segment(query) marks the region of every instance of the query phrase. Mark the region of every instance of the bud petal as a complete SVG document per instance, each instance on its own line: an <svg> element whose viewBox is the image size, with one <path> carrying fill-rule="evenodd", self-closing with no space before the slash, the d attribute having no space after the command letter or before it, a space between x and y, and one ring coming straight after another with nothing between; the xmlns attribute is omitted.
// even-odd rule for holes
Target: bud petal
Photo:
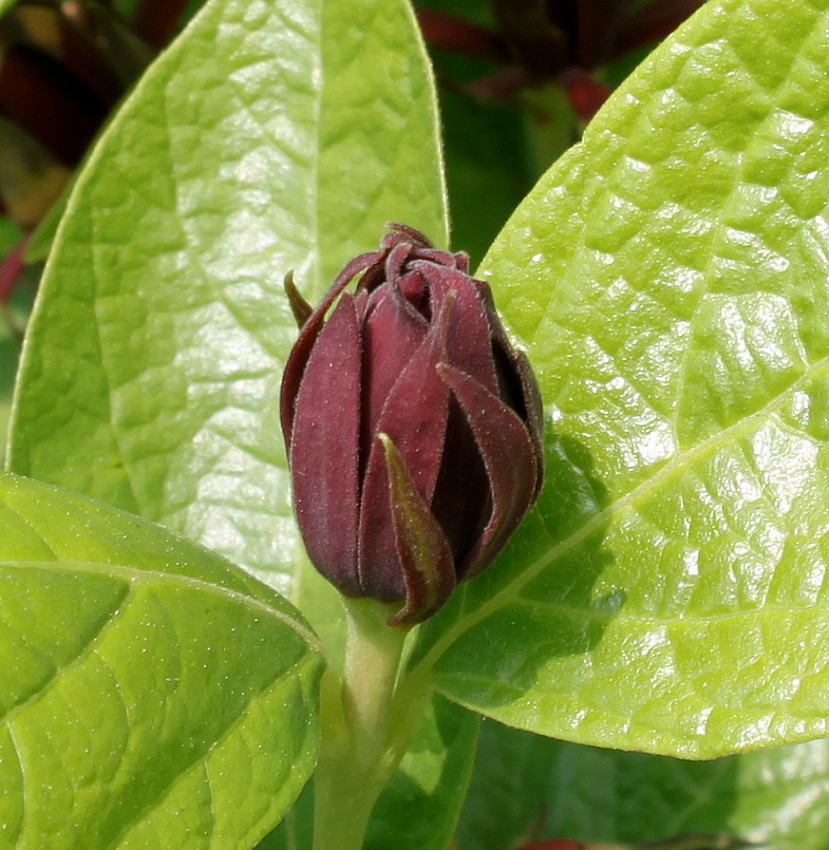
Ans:
<svg viewBox="0 0 829 850"><path fill-rule="evenodd" d="M370 451L377 432L379 419L391 391L427 334L429 327L427 320L409 305L400 292L397 284L391 284L388 297L382 298L376 306L368 305L364 321L364 386L368 392L363 401L365 408L363 421L368 435L366 449Z"/></svg>
<svg viewBox="0 0 829 850"><path fill-rule="evenodd" d="M285 285L302 327L283 374L280 412L292 476L298 522L312 563L345 594L404 604L390 624L411 626L437 611L458 582L477 573L493 560L537 496L542 477L541 398L525 356L511 347L495 311L488 285L467 275L468 257L435 249L421 233L402 225L392 225L377 251L357 256L341 271L319 305L309 313L290 279ZM354 295L343 291L357 277Z"/></svg>
<svg viewBox="0 0 829 850"><path fill-rule="evenodd" d="M389 435L423 498L430 500L441 465L446 431L449 391L438 375L435 367L445 355L446 318L433 324L428 335L410 356L410 361L388 394L379 421L371 425L375 437L381 432ZM381 599L390 601L401 598L405 592L405 579L395 558L388 558L393 550L394 533L388 498L387 463L375 438L364 477L359 538L360 569Z"/></svg>
<svg viewBox="0 0 829 850"><path fill-rule="evenodd" d="M360 416L359 400L360 358L359 330L352 296L344 294L320 333L310 356L295 400L292 438L289 453L291 458L295 508L298 522L310 558L316 567L344 593L355 595L360 593L356 566L359 488L358 475Z"/></svg>
<svg viewBox="0 0 829 850"><path fill-rule="evenodd" d="M321 302L304 323L287 361L283 375L280 398L280 415L283 435L290 451L296 397L313 347L323 324L325 314L350 281L356 274L370 266L377 256L376 252L358 256L348 263L336 278Z"/></svg>
<svg viewBox="0 0 829 850"><path fill-rule="evenodd" d="M492 353L492 335L488 319L486 305L481 296L481 283L453 269L418 260L412 262L412 266L421 270L428 278L433 301L441 304L450 297L454 303L450 325L447 334L447 361L477 380L492 392L496 391L496 376Z"/></svg>
<svg viewBox="0 0 829 850"><path fill-rule="evenodd" d="M404 576L406 589L406 604L389 622L394 625L405 625L420 622L435 613L444 603L456 584L452 554L440 526L420 494L393 443L387 435L381 433L378 437L384 449L389 485L389 499L394 528L397 553Z"/></svg>
<svg viewBox="0 0 829 850"><path fill-rule="evenodd" d="M491 516L475 546L458 569L459 578L468 578L487 566L503 546L535 499L537 480L537 467L535 447L524 425L517 415L483 386L458 370L445 364L441 364L436 368L441 377L450 388L460 404L471 428L488 475L491 499Z"/></svg>

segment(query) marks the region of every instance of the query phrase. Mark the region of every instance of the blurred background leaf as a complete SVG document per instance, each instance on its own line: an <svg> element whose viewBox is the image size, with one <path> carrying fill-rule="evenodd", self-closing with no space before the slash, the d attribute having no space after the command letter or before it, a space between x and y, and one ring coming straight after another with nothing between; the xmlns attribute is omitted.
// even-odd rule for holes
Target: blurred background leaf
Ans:
<svg viewBox="0 0 829 850"><path fill-rule="evenodd" d="M829 839L829 741L822 739L802 744L703 762L696 762L589 747L546 739L484 720L470 791L457 832L459 850L507 850L532 842L561 836L587 842L643 842L689 833L731 833L774 850L824 850Z"/></svg>

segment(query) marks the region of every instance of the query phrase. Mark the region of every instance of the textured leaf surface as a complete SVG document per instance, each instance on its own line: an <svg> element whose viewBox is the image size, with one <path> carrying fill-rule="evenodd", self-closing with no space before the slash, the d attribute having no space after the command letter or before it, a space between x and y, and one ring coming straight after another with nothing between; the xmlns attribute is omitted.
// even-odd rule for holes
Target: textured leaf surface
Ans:
<svg viewBox="0 0 829 850"><path fill-rule="evenodd" d="M829 528L829 323L827 282L829 175L829 19L825 3L794 0L719 0L710 3L661 47L613 97L576 148L551 170L505 228L482 267L515 334L527 346L542 385L547 419L547 484L538 506L496 567L467 586L432 624L420 650L424 671L434 660L438 686L452 699L513 725L576 741L687 756L708 756L825 735L829 686L826 535Z"/></svg>
<svg viewBox="0 0 829 850"><path fill-rule="evenodd" d="M215 556L137 518L31 480L0 475L0 656L0 848L46 848L248 848L281 817L314 767L316 746L316 685L321 662L315 638L288 605L273 592Z"/></svg>
<svg viewBox="0 0 829 850"><path fill-rule="evenodd" d="M279 2L210 2L171 49L149 70L101 140L78 182L59 230L28 342L20 378L10 456L12 470L69 486L168 525L226 555L305 604L299 542L291 512L277 404L281 365L297 332L282 289L283 276L293 268L304 295L313 301L349 255L376 247L387 219L404 220L444 243L446 225L436 137L433 90L411 12L405 0L378 3L359 0L290 0Z"/></svg>
<svg viewBox="0 0 829 850"><path fill-rule="evenodd" d="M827 739L700 763L648 755L605 750L553 741L491 723L484 723L470 791L458 832L459 850L502 850L515 844L519 837L568 837L589 841L643 842L689 832L729 832L761 844L769 850L824 850L829 839L829 743Z"/></svg>

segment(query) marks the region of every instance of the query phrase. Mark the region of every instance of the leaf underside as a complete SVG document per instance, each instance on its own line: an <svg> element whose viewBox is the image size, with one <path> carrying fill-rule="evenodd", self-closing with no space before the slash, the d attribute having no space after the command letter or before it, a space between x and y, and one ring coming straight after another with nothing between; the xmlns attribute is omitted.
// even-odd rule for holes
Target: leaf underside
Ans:
<svg viewBox="0 0 829 850"><path fill-rule="evenodd" d="M550 838L565 836L587 842L649 842L684 834L732 834L772 850L824 850L829 829L829 797L825 792L829 778L829 741L825 739L702 762L595 748L546 739L487 721L482 724L481 739L473 778L456 837L462 850L496 850L519 845L521 837Z"/></svg>

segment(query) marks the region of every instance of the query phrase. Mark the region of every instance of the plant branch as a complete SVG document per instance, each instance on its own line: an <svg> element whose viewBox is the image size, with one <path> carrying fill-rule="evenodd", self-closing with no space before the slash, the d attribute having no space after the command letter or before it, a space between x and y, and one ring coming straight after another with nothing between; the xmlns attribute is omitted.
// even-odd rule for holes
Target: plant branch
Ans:
<svg viewBox="0 0 829 850"><path fill-rule="evenodd" d="M360 850L371 811L398 760L399 747L390 747L387 738L389 714L407 629L387 626L386 621L395 611L370 599L344 599L347 621L346 654L342 678L329 669L322 686L322 735L320 760L315 778L314 850Z"/></svg>

